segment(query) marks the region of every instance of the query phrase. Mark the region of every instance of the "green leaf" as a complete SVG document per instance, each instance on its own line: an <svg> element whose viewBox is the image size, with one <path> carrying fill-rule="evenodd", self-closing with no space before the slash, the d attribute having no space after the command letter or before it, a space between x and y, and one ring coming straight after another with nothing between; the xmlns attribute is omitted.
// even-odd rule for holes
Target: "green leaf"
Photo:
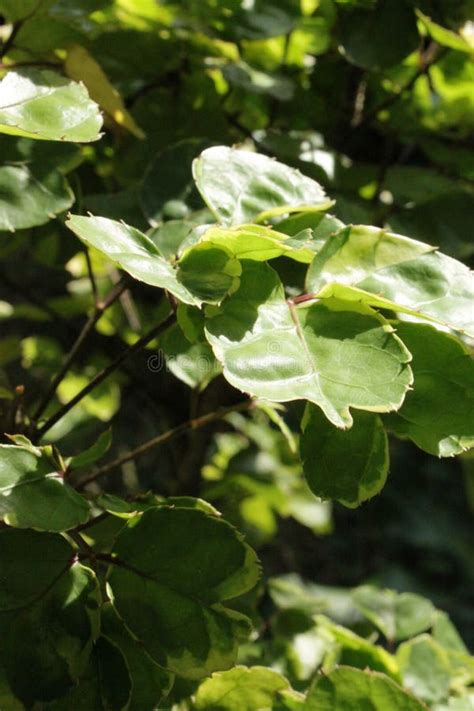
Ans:
<svg viewBox="0 0 474 711"><path fill-rule="evenodd" d="M404 686L421 699L430 703L440 702L447 699L449 692L451 677L449 657L445 650L433 640L431 636L426 634L401 644L397 651L397 658L399 662Z"/></svg>
<svg viewBox="0 0 474 711"><path fill-rule="evenodd" d="M62 572L43 593L40 598L29 605L0 615L0 659L4 666L9 683L16 696L28 707L36 701L46 701L65 694L83 672L88 662L93 643L99 634L100 616L100 594L98 582L93 572L78 563ZM33 568L29 575L36 575Z"/></svg>
<svg viewBox="0 0 474 711"><path fill-rule="evenodd" d="M130 699L130 709L154 709L160 706L161 699L168 694L173 683L173 676L154 663L137 640L130 635L125 626L116 613L111 603L103 606L101 618L102 624L101 628L104 635L115 644L123 655L127 664L132 684L132 691Z"/></svg>
<svg viewBox="0 0 474 711"><path fill-rule="evenodd" d="M29 167L25 165L5 165L0 168L0 230L13 232L17 229L23 229L47 223L51 219L56 215L70 208L74 201L74 196L65 178L58 172L52 170L47 172L42 171L38 166Z"/></svg>
<svg viewBox="0 0 474 711"><path fill-rule="evenodd" d="M192 388L202 390L221 372L220 367L215 358L211 348L207 342L200 342L192 344L188 341L179 326L175 326L168 329L161 339L160 346L166 358L166 366L174 375Z"/></svg>
<svg viewBox="0 0 474 711"><path fill-rule="evenodd" d="M327 618L319 615L317 619L318 628L325 637L329 637L336 645L336 653L339 664L345 664L362 669L368 668L388 675L396 681L401 681L398 664L395 657L382 647L340 625L336 624Z"/></svg>
<svg viewBox="0 0 474 711"><path fill-rule="evenodd" d="M109 449L112 443L112 429L110 428L101 433L94 444L88 449L73 457L68 465L68 469L73 470L90 466L105 455Z"/></svg>
<svg viewBox="0 0 474 711"><path fill-rule="evenodd" d="M193 183L191 169L193 160L209 145L209 141L198 139L189 139L170 146L159 152L151 164L145 176L141 192L141 205L150 225L155 226L165 217L184 218L191 212L202 207L202 201Z"/></svg>
<svg viewBox="0 0 474 711"><path fill-rule="evenodd" d="M340 667L327 674L319 675L308 694L304 711L346 711L350 709L370 709L370 711L427 711L427 707L404 690L388 677L376 672L359 670L348 667Z"/></svg>
<svg viewBox="0 0 474 711"><path fill-rule="evenodd" d="M184 250L179 261L181 266L194 252L214 246L220 248L236 258L241 259L249 259L257 261L265 261L282 256L286 256L304 263L310 263L314 257L315 249L313 236L310 230L304 230L291 237L265 226L249 224L231 228L212 226L202 232L196 244Z"/></svg>
<svg viewBox="0 0 474 711"><path fill-rule="evenodd" d="M21 528L33 528L49 531L62 531L67 530L87 521L89 517L89 506L86 500L64 482L57 463L50 457L44 447L39 457L30 447L6 445L0 445L0 512L7 524Z"/></svg>
<svg viewBox="0 0 474 711"><path fill-rule="evenodd" d="M239 284L239 276L241 272L241 267L239 261L235 259L230 251L215 246L211 243L205 242L187 251L180 260L177 275L179 281L202 302L217 304L230 292L235 291Z"/></svg>
<svg viewBox="0 0 474 711"><path fill-rule="evenodd" d="M323 210L329 208L331 204L320 185L296 170L263 155L221 146L207 149L193 162L193 172L197 187L206 203L215 215L220 224L227 225L235 225L263 221L277 215L298 211Z"/></svg>
<svg viewBox="0 0 474 711"><path fill-rule="evenodd" d="M90 100L86 90L82 85L66 79L53 71L30 69L9 71L0 83L0 132L37 139L80 142L87 142L99 140L102 121L97 104Z"/></svg>
<svg viewBox="0 0 474 711"><path fill-rule="evenodd" d="M65 539L57 534L47 533L39 533L29 530L16 530L7 528L0 530L0 577L2 584L0 591L0 612L13 611L33 603L47 593L56 580L68 570L73 562L75 554L73 549Z"/></svg>
<svg viewBox="0 0 474 711"><path fill-rule="evenodd" d="M124 656L117 646L103 635L97 641L92 652L89 664L78 685L65 697L46 706L45 711L104 711L128 711L131 692L131 683L129 671Z"/></svg>
<svg viewBox="0 0 474 711"><path fill-rule="evenodd" d="M308 483L314 494L324 499L334 499L349 507L355 507L380 492L384 485L388 474L389 457L387 436L380 417L368 412L354 412L354 423L350 430L342 431L332 427L319 408L308 403L302 422L302 434L300 443L303 468Z"/></svg>
<svg viewBox="0 0 474 711"><path fill-rule="evenodd" d="M297 698L297 694L291 690L289 683L282 675L275 671L261 666L249 667L237 666L231 670L214 674L200 685L195 695L195 706L198 711L255 711L259 709L269 710L279 708L286 695Z"/></svg>
<svg viewBox="0 0 474 711"><path fill-rule="evenodd" d="M351 62L361 67L372 70L382 70L397 64L418 47L420 39L418 34L415 14L409 3L404 0L380 0L375 8L366 10L362 8L343 13L340 19L340 48L345 57Z"/></svg>
<svg viewBox="0 0 474 711"><path fill-rule="evenodd" d="M388 426L397 436L410 438L418 447L431 454L439 456L454 456L474 446L474 363L467 347L450 335L436 330L430 326L423 324L400 323L397 327L397 332L413 355L412 368L414 375L414 389L408 394L399 412L386 420Z"/></svg>
<svg viewBox="0 0 474 711"><path fill-rule="evenodd" d="M429 600L413 593L399 593L386 589L382 590L370 585L365 585L355 589L353 593L353 600L360 611L366 617L383 633L388 640L395 641L403 640L416 635L431 627L435 617L435 608Z"/></svg>
<svg viewBox="0 0 474 711"><path fill-rule="evenodd" d="M474 279L469 269L460 262L434 250L432 246L372 227L351 226L344 229L328 240L312 262L307 277L307 290L323 296L333 294L332 284L356 287L359 291L359 299L376 307L397 309L402 312L407 309L423 318L437 321L452 328L474 335L474 313L472 307L474 296ZM374 296L369 297L361 292L368 292Z"/></svg>
<svg viewBox="0 0 474 711"><path fill-rule="evenodd" d="M410 355L384 319L366 306L335 300L297 307L286 301L282 285L276 273L268 265L244 260L240 289L224 301L218 313L207 321L206 334L217 358L223 364L225 377L236 387L255 396L279 402L306 399L318 405L333 424L345 428L353 425L349 407L379 412L400 408L412 378L409 366Z"/></svg>
<svg viewBox="0 0 474 711"><path fill-rule="evenodd" d="M125 224L105 218L91 216L86 217L71 214L66 224L85 244L96 249L106 256L136 279L152 286L160 287L169 291L186 304L199 305L203 303L179 282L174 267L162 257L154 243L145 235L138 230Z"/></svg>
<svg viewBox="0 0 474 711"><path fill-rule="evenodd" d="M117 564L113 565L109 577L109 584L115 607L129 629L143 644L146 651L161 666L186 678L197 679L214 671L231 667L236 659L238 636L247 631L247 618L225 607L222 603L240 595L253 587L258 580L259 572L256 555L242 540L238 533L226 522L195 509L158 507L147 511L140 517L129 522L119 535L113 553L117 558Z"/></svg>
<svg viewBox="0 0 474 711"><path fill-rule="evenodd" d="M421 12L420 10L416 10L416 14L420 19L430 37L440 45L448 48L467 53L471 55L474 54L474 45L472 42L468 42L463 36L435 22L429 17Z"/></svg>
<svg viewBox="0 0 474 711"><path fill-rule="evenodd" d="M6 19L9 23L17 22L18 20L22 20L27 17L46 4L51 4L52 0L0 0L0 12Z"/></svg>

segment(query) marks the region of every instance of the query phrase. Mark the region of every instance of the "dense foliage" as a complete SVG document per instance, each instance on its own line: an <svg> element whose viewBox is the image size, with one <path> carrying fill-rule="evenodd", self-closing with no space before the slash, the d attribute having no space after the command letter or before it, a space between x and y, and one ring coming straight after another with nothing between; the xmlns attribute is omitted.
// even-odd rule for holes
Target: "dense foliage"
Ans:
<svg viewBox="0 0 474 711"><path fill-rule="evenodd" d="M474 206L473 0L0 0L0 146L0 320L0 708L4 711L126 710L221 711L295 710L466 711L474 710L473 601L474 561L472 543L474 412L474 288L469 214Z"/></svg>

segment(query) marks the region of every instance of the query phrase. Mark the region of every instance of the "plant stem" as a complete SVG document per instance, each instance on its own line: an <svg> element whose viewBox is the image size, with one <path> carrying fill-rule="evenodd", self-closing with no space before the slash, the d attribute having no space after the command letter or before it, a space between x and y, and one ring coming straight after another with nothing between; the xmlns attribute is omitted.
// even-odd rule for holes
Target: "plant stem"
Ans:
<svg viewBox="0 0 474 711"><path fill-rule="evenodd" d="M134 460L150 451L154 448L160 445L165 444L189 430L196 430L221 419L230 413L237 412L249 409L254 405L254 401L250 399L231 406L220 409L193 419L190 419L171 429L154 437L133 450L106 464L79 482L76 488L80 489L129 461Z"/></svg>
<svg viewBox="0 0 474 711"><path fill-rule="evenodd" d="M40 402L33 416L33 420L37 421L44 411L53 397L58 387L68 372L73 362L86 339L108 307L114 303L128 286L128 280L124 279L113 287L107 296L103 301L96 301L94 311L85 324L63 363L61 368L53 379L49 387Z"/></svg>
<svg viewBox="0 0 474 711"><path fill-rule="evenodd" d="M68 402L64 405L39 428L37 432L37 439L41 439L44 435L50 429L76 405L87 395L99 385L116 370L133 354L140 351L153 340L157 337L176 321L175 315L171 314L161 323L153 328L131 346L127 348L111 363L103 369L80 391Z"/></svg>
<svg viewBox="0 0 474 711"><path fill-rule="evenodd" d="M15 39L17 35L23 24L24 20L20 20L13 24L11 32L8 38L1 48L0 54L0 58L4 57L12 47Z"/></svg>

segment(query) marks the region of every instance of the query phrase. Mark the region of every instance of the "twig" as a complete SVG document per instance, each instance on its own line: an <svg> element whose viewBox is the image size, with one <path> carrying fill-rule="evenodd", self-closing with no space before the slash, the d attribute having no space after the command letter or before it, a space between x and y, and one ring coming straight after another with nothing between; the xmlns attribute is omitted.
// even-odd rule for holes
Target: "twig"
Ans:
<svg viewBox="0 0 474 711"><path fill-rule="evenodd" d="M20 20L13 24L11 32L8 38L3 45L0 51L0 58L4 57L12 47L15 39L23 24L24 20Z"/></svg>
<svg viewBox="0 0 474 711"><path fill-rule="evenodd" d="M179 436L189 430L196 430L221 419L231 412L237 412L249 409L253 406L254 402L250 399L235 405L220 409L199 417L185 421L176 427L158 435L131 451L106 464L78 483L76 488L80 489L129 461L134 460L150 451L157 446L164 444Z"/></svg>
<svg viewBox="0 0 474 711"><path fill-rule="evenodd" d="M103 301L96 301L94 312L88 319L64 361L61 368L53 379L50 385L39 404L33 415L33 419L37 421L44 411L53 397L58 387L68 372L72 364L86 339L108 307L116 301L128 286L128 280L125 278L114 287Z"/></svg>
<svg viewBox="0 0 474 711"><path fill-rule="evenodd" d="M141 350L176 321L175 315L171 314L166 320L153 328L131 346L125 349L115 360L102 370L78 393L45 422L43 426L38 429L37 434L37 439L39 439L60 420L76 405L87 395L99 385L124 363L127 359L135 353Z"/></svg>
<svg viewBox="0 0 474 711"><path fill-rule="evenodd" d="M446 47L440 50L439 45L435 42L431 42L427 49L420 57L420 67L407 83L400 88L395 92L387 97L369 112L363 116L355 117L352 123L354 127L359 128L371 122L377 116L379 112L384 110L390 107L398 101L404 93L411 90L418 79L426 73L432 65L438 61L446 52Z"/></svg>

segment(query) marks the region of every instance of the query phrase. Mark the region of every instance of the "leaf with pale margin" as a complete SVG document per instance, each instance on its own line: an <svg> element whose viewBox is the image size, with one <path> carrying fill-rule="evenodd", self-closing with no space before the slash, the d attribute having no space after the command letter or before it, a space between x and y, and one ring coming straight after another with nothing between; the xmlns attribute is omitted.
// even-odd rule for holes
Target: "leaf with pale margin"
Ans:
<svg viewBox="0 0 474 711"><path fill-rule="evenodd" d="M286 696L294 697L296 701L299 695L291 689L290 685L286 678L274 670L261 666L248 667L239 665L228 671L214 673L212 677L203 681L197 690L195 697L195 708L199 711L253 711L259 709L271 710L284 708L283 703Z"/></svg>
<svg viewBox="0 0 474 711"><path fill-rule="evenodd" d="M44 711L107 711L128 711L132 688L129 670L124 656L118 647L105 636L101 636L97 641L92 652L89 663L78 684L70 692L67 696L44 706Z"/></svg>
<svg viewBox="0 0 474 711"><path fill-rule="evenodd" d="M220 146L207 149L193 162L193 174L197 187L206 203L221 224L228 226L263 221L275 216L292 212L313 210L320 211L328 209L333 203L327 197L319 184L296 170L263 155L247 151Z"/></svg>
<svg viewBox="0 0 474 711"><path fill-rule="evenodd" d="M91 100L84 86L69 80L52 71L29 68L15 71L9 71L0 83L0 132L37 139L79 142L91 142L99 139L102 120L97 104Z"/></svg>
<svg viewBox="0 0 474 711"><path fill-rule="evenodd" d="M44 174L39 166L15 165L3 165L0 169L0 231L12 231L18 230L45 224L56 215L70 208L74 201L74 196L67 181L59 172L50 170Z"/></svg>
<svg viewBox="0 0 474 711"><path fill-rule="evenodd" d="M20 528L32 528L48 531L64 531L86 522L89 517L90 510L87 501L64 481L58 470L58 466L43 448L39 456L26 446L0 445L0 514L8 525Z"/></svg>
<svg viewBox="0 0 474 711"><path fill-rule="evenodd" d="M341 666L326 674L318 676L309 692L304 707L304 711L346 711L350 709L369 709L373 711L427 711L427 707L419 701L384 674L371 671L364 671L345 666Z"/></svg>
<svg viewBox="0 0 474 711"><path fill-rule="evenodd" d="M412 375L408 363L412 357L385 320L368 307L336 299L296 308L286 301L281 281L274 270L262 263L244 261L240 289L224 301L217 314L207 320L206 335L230 383L239 389L261 398L282 402L305 399L317 404L336 427L348 428L353 424L349 407L377 412L385 412L399 408L412 381Z"/></svg>
<svg viewBox="0 0 474 711"><path fill-rule="evenodd" d="M193 305L201 305L201 300L195 296L182 284L177 279L176 271L172 265L160 255L159 250L149 238L138 230L123 223L102 217L70 215L66 224L87 246L93 247L106 256L136 279L150 285L165 289L185 303Z"/></svg>
<svg viewBox="0 0 474 711"><path fill-rule="evenodd" d="M42 701L64 695L73 683L77 682L87 665L93 644L99 633L101 596L97 579L93 571L77 563L60 574L40 597L31 604L11 612L0 614L0 658L10 685L16 696L22 700L28 709L37 701ZM31 568L30 575L35 576L35 569Z"/></svg>
<svg viewBox="0 0 474 711"><path fill-rule="evenodd" d="M433 623L436 612L432 603L422 596L412 593L398 593L392 590L379 588L369 585L357 587L353 592L352 597L355 604L362 614L374 624L385 636L390 641L400 641L416 635L428 629Z"/></svg>
<svg viewBox="0 0 474 711"><path fill-rule="evenodd" d="M218 226L211 226L207 228L197 228L196 233L201 233L195 244L183 250L180 260L180 264L199 249L205 249L204 245L213 246L224 250L237 259L248 259L258 261L265 261L282 256L288 257L304 263L310 263L314 257L315 251L311 230L303 230L292 237L265 226L249 224L226 228Z"/></svg>
<svg viewBox="0 0 474 711"><path fill-rule="evenodd" d="M316 294L325 293L333 284L355 287L361 292L368 292L372 297L363 296L362 300L374 306L409 312L474 336L474 275L465 265L437 251L432 246L373 227L359 226L350 226L331 237L313 260L307 275L307 290Z"/></svg>
<svg viewBox="0 0 474 711"><path fill-rule="evenodd" d="M342 431L331 426L320 410L308 402L302 421L302 435L300 440L301 456L304 474L313 493L323 499L334 499L349 507L355 507L379 493L386 481L389 464L388 439L380 417L370 412L354 412L354 423L350 430Z"/></svg>
<svg viewBox="0 0 474 711"><path fill-rule="evenodd" d="M474 446L474 362L467 348L451 335L441 332L426 324L398 323L397 332L413 355L412 368L414 375L414 390L408 394L399 412L387 417L386 424L397 436L410 438L418 447L431 454L442 457L458 455Z"/></svg>
<svg viewBox="0 0 474 711"><path fill-rule="evenodd" d="M196 509L159 507L150 509L137 518L130 520L118 538L112 554L117 557L117 564L111 566L108 582L115 608L133 635L142 642L145 650L161 666L186 678L197 679L217 670L226 669L234 665L239 637L248 633L248 621L246 617L224 606L223 602L243 594L254 586L259 577L259 568L255 552L242 541L241 536L226 522Z"/></svg>
<svg viewBox="0 0 474 711"><path fill-rule="evenodd" d="M123 655L127 664L132 684L132 691L130 699L130 708L141 710L155 709L160 706L161 699L168 694L174 681L173 676L154 663L137 640L132 637L110 603L106 603L102 608L101 621L101 629L103 634L116 645Z"/></svg>

